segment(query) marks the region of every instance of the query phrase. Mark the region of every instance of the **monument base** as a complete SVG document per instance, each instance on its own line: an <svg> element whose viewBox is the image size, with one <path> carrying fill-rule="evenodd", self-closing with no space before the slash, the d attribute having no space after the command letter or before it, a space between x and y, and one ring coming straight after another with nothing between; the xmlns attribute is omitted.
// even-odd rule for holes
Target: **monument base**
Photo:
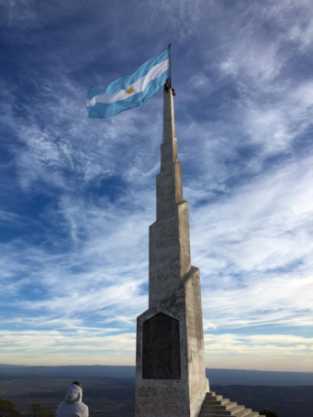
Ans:
<svg viewBox="0 0 313 417"><path fill-rule="evenodd" d="M192 266L190 271L180 282L175 292L154 307L149 309L137 318L137 329L136 408L135 413L136 417L198 417L205 397L209 389L208 381L205 375L203 360L203 336L199 270Z"/></svg>

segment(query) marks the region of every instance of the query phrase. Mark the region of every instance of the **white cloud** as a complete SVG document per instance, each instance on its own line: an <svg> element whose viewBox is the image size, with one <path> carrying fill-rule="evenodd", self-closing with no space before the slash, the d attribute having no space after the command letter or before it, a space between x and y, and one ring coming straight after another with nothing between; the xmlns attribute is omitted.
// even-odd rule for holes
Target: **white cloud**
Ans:
<svg viewBox="0 0 313 417"><path fill-rule="evenodd" d="M211 328L228 333L235 329L261 328L265 326L292 326L294 332L304 326L312 327L312 251L311 236L313 207L311 203L312 159L310 155L304 159L282 164L263 176L257 177L224 198L209 205L191 207L193 262L200 267L202 276L204 313L207 332L208 366L215 366L213 362L238 367L244 366L265 369L291 369L289 362L292 352L304 361L304 369L310 369L306 354L299 347L307 341L300 342L291 336L283 346L277 346L277 330L273 329L272 342L267 344L265 354L263 348L264 342L252 337L232 336L226 349L225 340L209 333ZM38 337L47 327L56 329L59 347L64 353L54 352L45 336L46 348L38 344L38 349L49 349L50 363L65 363L69 340L63 330L71 328L74 343L82 331L89 341L96 330L88 324L88 317L93 316L93 322L112 329L110 321L115 320L114 327L118 333L124 325L130 327L134 339L134 318L146 308L148 298L140 290L140 286L147 281L147 225L153 221L153 189L138 194L134 205L133 192L130 188L124 197L125 207L131 207L132 212L111 202L98 206L68 195L60 200L60 211L73 241L71 253L48 254L42 249L28 248L15 244L3 251L2 266L3 276L28 275L26 282L22 280L12 289L13 294L25 285L41 284L48 296L48 300L16 301L16 307L24 309L19 324L23 326L39 326ZM225 349L239 355L236 366L221 353ZM105 353L100 363L117 363L113 353ZM119 358L124 363L132 363L131 355L128 351ZM108 343L106 338L99 338L95 344L97 350ZM47 363L43 354L39 352L35 363ZM86 361L82 353L76 352L75 359ZM272 360L279 354L283 354L275 366ZM25 361L32 361L30 352L25 357ZM286 344L288 340L295 345L291 348ZM40 314L34 323L34 312ZM95 350L95 362L100 358ZM287 267L295 261L294 269ZM24 351L22 341L19 350ZM207 181L204 173L201 180ZM2 358L14 357L6 354ZM260 359L253 362L255 355Z"/></svg>
<svg viewBox="0 0 313 417"><path fill-rule="evenodd" d="M74 364L104 364L118 365L122 364L127 365L133 364L134 359L135 337L135 333L124 333L116 335L106 335L106 330L92 329L92 333L90 331L80 331L75 334L62 334L61 332L53 330L49 331L36 331L0 332L1 337L0 341L1 357L1 361L8 363L12 363L23 364L28 363L44 365L55 364L63 365ZM119 347L117 352L116 346Z"/></svg>
<svg viewBox="0 0 313 417"><path fill-rule="evenodd" d="M203 69L190 79L190 88L210 100L210 93L217 93L226 81L237 87L238 99L223 104L219 120L208 119L195 123L188 111L188 104L194 97L184 90L177 97L178 114L185 104L187 115L177 126L181 159L187 173L185 191L191 205L193 262L201 268L206 335L207 364L211 366L248 367L264 369L297 369L300 360L304 370L311 370L312 340L299 334L313 326L312 320L313 190L313 159L310 153L305 156L293 153L293 143L308 131L313 115L313 82L284 78L283 72L292 55L284 49L286 42L296 42L302 52L309 49L311 33L309 24L305 23L306 30L302 32L300 19L288 32L284 31L269 41L264 34L261 23L268 18L279 28L283 18L285 23L293 9L293 1L262 8L261 17L255 15L237 32L238 25L248 16L244 13L219 34L218 58L206 63L208 69L218 71L215 83ZM45 209L41 216L61 234L58 238L46 232L39 246L21 238L0 245L0 294L6 294L5 303L15 303L16 320L2 313L1 361L20 363L90 363L89 351L93 352L92 363L134 363L135 319L147 306L147 294L142 290L148 279L148 225L154 221L154 177L157 173L161 135L160 97L146 105L144 109L133 110L108 121L88 121L84 107L85 92L61 73L59 79L43 86L42 97L33 103L31 115L17 121L12 110L15 96L6 90L7 99L1 108L1 121L24 144L15 155L17 173L22 192L57 190L53 206ZM184 1L169 17L174 27L180 26L180 37L188 36L196 30L189 23L201 23L201 10L185 20L195 4ZM114 197L103 188L115 175L123 185ZM0 220L27 223L29 219L4 210L0 212ZM265 170L267 158L274 155L289 155L289 159ZM240 159L240 147L258 145L258 150L252 158ZM99 187L99 195L93 199L85 193L91 185ZM40 218L32 221L33 231L42 226ZM291 330L288 336L279 333L282 327ZM247 14L256 12L251 6ZM159 7L167 9L164 1ZM296 365L291 357L298 357ZM187 22L191 31L185 31ZM235 182L244 179L241 186ZM219 13L225 13L219 5Z"/></svg>
<svg viewBox="0 0 313 417"><path fill-rule="evenodd" d="M284 325L293 327L312 326L313 285L312 264L313 247L311 239L313 211L311 185L313 179L312 156L293 162L289 161L264 176L258 177L229 196L209 205L198 208L193 206L191 214L192 218L191 238L195 264L199 266L202 272L202 284L204 288L203 300L205 315L210 327L221 328L240 328Z"/></svg>
<svg viewBox="0 0 313 417"><path fill-rule="evenodd" d="M251 369L285 371L312 371L312 359L313 339L297 336L279 335L258 335L250 336L227 333L222 335L211 334L205 336L206 353L205 351L206 362L209 368L216 368L220 367L238 369Z"/></svg>

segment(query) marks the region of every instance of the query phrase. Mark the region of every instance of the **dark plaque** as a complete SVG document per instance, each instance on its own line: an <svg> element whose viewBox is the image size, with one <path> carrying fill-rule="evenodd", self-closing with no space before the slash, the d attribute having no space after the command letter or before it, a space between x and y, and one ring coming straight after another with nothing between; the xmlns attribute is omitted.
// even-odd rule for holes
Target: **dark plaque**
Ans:
<svg viewBox="0 0 313 417"><path fill-rule="evenodd" d="M181 374L180 363L180 349L179 326L179 321L169 316L162 313L160 313L145 321L143 325L143 378L148 379L180 379Z"/></svg>

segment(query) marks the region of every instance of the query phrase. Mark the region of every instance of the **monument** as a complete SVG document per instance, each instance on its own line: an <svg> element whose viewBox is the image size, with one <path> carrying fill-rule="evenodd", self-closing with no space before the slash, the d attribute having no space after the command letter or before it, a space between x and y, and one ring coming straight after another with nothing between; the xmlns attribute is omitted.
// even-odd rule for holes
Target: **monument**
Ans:
<svg viewBox="0 0 313 417"><path fill-rule="evenodd" d="M150 227L149 264L149 309L138 318L137 325L136 417L190 417L197 416L208 388L208 381L206 377L203 356L204 348L199 270L191 264L189 234L188 203L183 199L181 168L177 155L173 90L168 84L164 90L164 113L163 142L161 146L161 167L156 186L157 192L156 204L157 220Z"/></svg>
<svg viewBox="0 0 313 417"><path fill-rule="evenodd" d="M199 269L191 265L188 205L183 196L181 167L177 155L174 106L174 91L168 81L164 88L164 105L163 142L161 146L161 167L156 183L156 221L150 226L149 247L149 309L137 318L136 375L135 402L135 417L167 417L242 416L255 416L260 415L210 391L204 363L204 348L200 280Z"/></svg>

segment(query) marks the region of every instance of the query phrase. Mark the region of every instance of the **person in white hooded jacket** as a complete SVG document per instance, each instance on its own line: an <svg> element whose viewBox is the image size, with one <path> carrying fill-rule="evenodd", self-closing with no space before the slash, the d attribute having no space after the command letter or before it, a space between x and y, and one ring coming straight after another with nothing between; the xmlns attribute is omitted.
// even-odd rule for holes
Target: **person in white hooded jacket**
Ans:
<svg viewBox="0 0 313 417"><path fill-rule="evenodd" d="M83 392L82 388L79 382L75 381L68 388L64 401L61 402L57 408L56 417L89 417L89 410L87 405L82 402Z"/></svg>

